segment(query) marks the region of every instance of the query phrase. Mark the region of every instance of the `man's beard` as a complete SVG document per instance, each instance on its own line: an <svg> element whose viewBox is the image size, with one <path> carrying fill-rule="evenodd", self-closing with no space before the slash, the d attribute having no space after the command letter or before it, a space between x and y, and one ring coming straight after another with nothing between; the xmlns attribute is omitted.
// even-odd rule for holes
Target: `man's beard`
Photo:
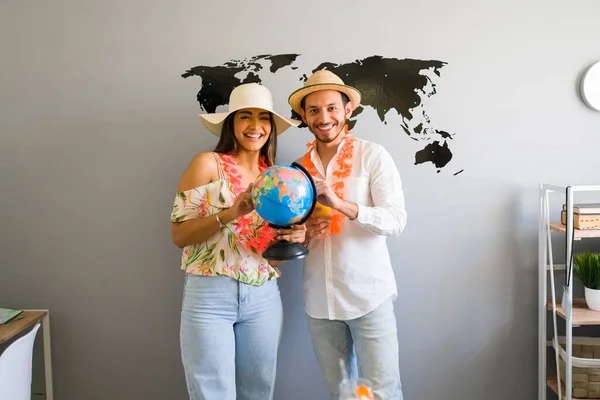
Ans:
<svg viewBox="0 0 600 400"><path fill-rule="evenodd" d="M315 137L317 141L327 144L336 141L343 133L343 128L345 124L345 120L344 123L340 124L341 123L336 123L335 127L339 128L338 129L337 134L331 138L327 138L324 140L319 137L319 134L312 130L311 131ZM314 129L318 132L318 127Z"/></svg>

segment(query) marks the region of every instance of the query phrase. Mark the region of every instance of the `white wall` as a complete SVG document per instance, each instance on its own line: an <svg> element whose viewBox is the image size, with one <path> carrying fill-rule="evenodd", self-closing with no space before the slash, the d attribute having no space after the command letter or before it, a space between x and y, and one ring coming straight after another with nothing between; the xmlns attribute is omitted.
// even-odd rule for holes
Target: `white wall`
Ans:
<svg viewBox="0 0 600 400"><path fill-rule="evenodd" d="M182 274L178 269L179 251L170 241L169 215L178 178L193 155L213 147L216 141L199 126L195 97L201 80L179 76L192 65L219 65L231 59L263 54L300 53L304 71L325 61L347 62L372 55L400 58L432 59L448 62L427 108L433 124L456 134L451 146L455 159L439 173L429 165L414 166L414 143L397 127L377 122L373 113L362 116L354 134L385 144L396 160L404 181L409 223L403 236L388 240L400 290L397 309L405 399L532 399L536 394L537 186L539 182L598 184L600 114L587 109L577 95L578 77L589 64L600 59L600 4L597 0L504 2L456 1L257 1L253 2L69 0L46 2L25 0L0 3L0 221L0 306L51 308L56 397L65 400L186 398L179 353L178 329ZM280 283L286 312L276 399L325 398L324 386L311 347L301 307L300 264L285 265ZM274 93L278 109L285 108L287 95L301 83L292 72L279 74L264 82ZM284 163L298 156L311 136L305 129L283 134L279 158Z"/></svg>

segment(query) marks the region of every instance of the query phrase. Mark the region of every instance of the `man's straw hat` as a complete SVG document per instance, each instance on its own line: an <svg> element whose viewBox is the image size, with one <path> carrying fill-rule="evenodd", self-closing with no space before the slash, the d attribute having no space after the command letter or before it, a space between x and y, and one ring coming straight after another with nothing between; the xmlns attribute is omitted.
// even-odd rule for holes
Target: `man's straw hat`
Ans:
<svg viewBox="0 0 600 400"><path fill-rule="evenodd" d="M327 70L319 70L309 77L305 83L303 88L297 90L290 95L288 101L293 110L300 115L301 105L302 99L312 92L324 90L335 90L346 94L350 100L352 106L352 110L359 106L361 99L361 95L358 89L351 86L345 85L342 79L332 72Z"/></svg>

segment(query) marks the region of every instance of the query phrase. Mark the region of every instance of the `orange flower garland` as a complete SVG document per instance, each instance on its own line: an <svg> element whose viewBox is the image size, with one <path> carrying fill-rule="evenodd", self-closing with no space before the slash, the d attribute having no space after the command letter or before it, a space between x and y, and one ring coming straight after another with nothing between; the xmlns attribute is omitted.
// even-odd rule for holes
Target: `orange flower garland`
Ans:
<svg viewBox="0 0 600 400"><path fill-rule="evenodd" d="M344 127L344 142L337 155L337 168L333 172L333 176L338 180L333 182L331 186L337 196L342 199L345 197L344 179L350 176L352 171L352 161L355 143L356 139L350 133L346 124ZM311 153L316 145L316 140L307 144L308 150L299 162L303 165L312 176L317 176L319 173L311 159ZM332 209L331 214L328 236L334 235L341 232L341 226L346 216L340 212Z"/></svg>

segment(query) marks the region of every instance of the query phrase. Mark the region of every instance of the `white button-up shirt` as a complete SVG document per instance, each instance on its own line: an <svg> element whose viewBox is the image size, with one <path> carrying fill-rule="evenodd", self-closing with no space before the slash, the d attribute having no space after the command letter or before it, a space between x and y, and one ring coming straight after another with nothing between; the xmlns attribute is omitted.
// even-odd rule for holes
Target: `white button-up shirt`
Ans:
<svg viewBox="0 0 600 400"><path fill-rule="evenodd" d="M354 150L351 176L344 180L345 200L358 204L358 216L355 220L343 219L340 233L320 239L312 239L308 246L309 252L304 262L303 275L303 294L305 311L313 318L336 320L347 320L360 317L371 311L392 295L397 295L397 287L386 243L386 236L397 236L405 229L407 218L400 175L390 154L380 145L356 138ZM333 173L337 165L340 147L325 172L315 146L311 153L311 159L322 178L330 185L335 182Z"/></svg>

